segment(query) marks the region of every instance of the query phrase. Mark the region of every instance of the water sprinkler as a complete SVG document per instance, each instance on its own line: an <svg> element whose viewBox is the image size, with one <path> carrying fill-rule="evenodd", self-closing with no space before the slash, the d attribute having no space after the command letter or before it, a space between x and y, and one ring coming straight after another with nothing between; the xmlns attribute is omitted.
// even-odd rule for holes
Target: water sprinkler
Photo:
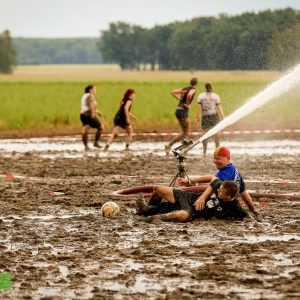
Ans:
<svg viewBox="0 0 300 300"><path fill-rule="evenodd" d="M189 178L186 172L184 160L186 159L185 155L182 155L183 150L187 148L191 145L193 145L193 141L191 140L183 139L181 145L177 147L172 150L173 154L178 161L178 171L174 178L172 180L169 186L174 186L177 178L183 178L187 177L189 180Z"/></svg>
<svg viewBox="0 0 300 300"><path fill-rule="evenodd" d="M187 142L183 147L182 145L179 147L178 148L180 148L176 154L174 153L177 148L174 149L173 152L175 157L182 157L184 160L186 157L186 155L188 151L189 151L197 145L204 140L202 135L202 137L197 140L193 142L192 140L188 140L188 144Z"/></svg>

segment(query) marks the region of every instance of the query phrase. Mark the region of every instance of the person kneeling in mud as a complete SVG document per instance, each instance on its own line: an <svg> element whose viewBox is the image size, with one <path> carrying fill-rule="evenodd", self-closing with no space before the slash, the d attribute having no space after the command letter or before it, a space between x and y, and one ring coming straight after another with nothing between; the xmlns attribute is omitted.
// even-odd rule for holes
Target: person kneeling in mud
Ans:
<svg viewBox="0 0 300 300"><path fill-rule="evenodd" d="M233 219L240 220L248 216L247 212L242 208L239 202L236 198L238 194L239 188L237 184L233 181L222 181L215 177L210 183L210 187L205 190L203 194L183 191L175 188L163 186L155 186L154 188L152 197L158 198L159 197L167 201L167 203L157 201L158 205L154 206L148 206L142 198L137 200L137 214L144 215L143 221L150 222L156 219L168 222L187 222L199 218L209 219L213 217L220 219Z"/></svg>

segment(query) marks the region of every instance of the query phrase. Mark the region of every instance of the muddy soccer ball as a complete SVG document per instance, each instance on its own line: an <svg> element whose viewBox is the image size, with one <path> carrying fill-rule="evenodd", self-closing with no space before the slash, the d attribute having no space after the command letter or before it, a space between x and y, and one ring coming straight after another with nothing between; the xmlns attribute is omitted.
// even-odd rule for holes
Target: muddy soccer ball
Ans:
<svg viewBox="0 0 300 300"><path fill-rule="evenodd" d="M117 217L120 213L120 208L118 204L114 202L106 202L101 208L101 212L102 216L107 217Z"/></svg>

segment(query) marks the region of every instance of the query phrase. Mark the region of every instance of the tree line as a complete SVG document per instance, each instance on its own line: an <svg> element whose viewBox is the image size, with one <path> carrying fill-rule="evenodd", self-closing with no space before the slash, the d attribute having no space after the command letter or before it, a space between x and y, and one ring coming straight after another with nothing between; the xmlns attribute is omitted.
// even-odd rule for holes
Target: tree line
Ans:
<svg viewBox="0 0 300 300"><path fill-rule="evenodd" d="M0 34L0 73L11 73L15 65L28 65L51 64L99 64L103 63L101 55L97 47L98 43L98 38L62 38L58 39L52 38L11 38L10 32L7 30Z"/></svg>
<svg viewBox="0 0 300 300"><path fill-rule="evenodd" d="M16 64L16 52L12 45L12 40L10 36L10 34L8 30L3 31L5 32L0 33L0 73L11 73L15 64Z"/></svg>
<svg viewBox="0 0 300 300"><path fill-rule="evenodd" d="M102 62L101 54L97 48L98 38L13 38L13 45L17 53L17 64L26 65L49 64L101 64Z"/></svg>
<svg viewBox="0 0 300 300"><path fill-rule="evenodd" d="M167 70L229 70L238 69L247 70L284 69L300 61L300 11L288 8L274 11L269 10L257 13L246 13L235 16L229 16L223 13L217 17L201 17L183 22L175 22L170 24L147 29L140 26L121 22L111 23L108 30L102 31L98 46L101 52L104 62L118 63L123 69L138 69L145 68L150 65L152 70L156 68Z"/></svg>
<svg viewBox="0 0 300 300"><path fill-rule="evenodd" d="M100 38L79 38L53 39L37 38L33 39L23 38L11 38L9 31L7 30L0 34L0 73L11 73L15 64L89 64L112 63L119 64L122 69L136 69L147 68L165 70L232 70L236 69L249 70L262 70L267 69L282 70L300 62L300 11L288 8L274 11L269 10L257 13L246 13L235 16L229 16L223 13L217 17L201 17L186 21L156 26L150 29L135 25L122 22L111 23L107 30L102 31Z"/></svg>

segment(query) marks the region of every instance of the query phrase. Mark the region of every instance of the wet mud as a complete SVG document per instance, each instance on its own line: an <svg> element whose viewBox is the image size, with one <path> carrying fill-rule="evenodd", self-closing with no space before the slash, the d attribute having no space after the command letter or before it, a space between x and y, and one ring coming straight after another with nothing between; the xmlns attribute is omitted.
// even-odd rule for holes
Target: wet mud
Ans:
<svg viewBox="0 0 300 300"><path fill-rule="evenodd" d="M173 156L165 157L158 151L124 152L121 147L103 154L95 149L86 155L79 149L48 150L49 157L41 150L8 152L0 149L0 272L11 272L13 276L13 290L0 291L1 299L299 299L300 272L299 229L299 201L260 199L255 202L261 214L260 222L247 221L196 220L190 223L176 224L159 222L143 223L135 213L135 198L112 195L116 190L143 185L156 184L168 185L177 172L177 162ZM234 163L249 182L246 188L260 192L299 194L300 154L276 153L258 156L232 152ZM214 174L216 170L209 156L203 159L200 151L188 157L186 164L188 174ZM100 206L107 201L115 201L121 206L121 216L113 219L100 216ZM274 180L284 180L292 183L274 184Z"/></svg>

